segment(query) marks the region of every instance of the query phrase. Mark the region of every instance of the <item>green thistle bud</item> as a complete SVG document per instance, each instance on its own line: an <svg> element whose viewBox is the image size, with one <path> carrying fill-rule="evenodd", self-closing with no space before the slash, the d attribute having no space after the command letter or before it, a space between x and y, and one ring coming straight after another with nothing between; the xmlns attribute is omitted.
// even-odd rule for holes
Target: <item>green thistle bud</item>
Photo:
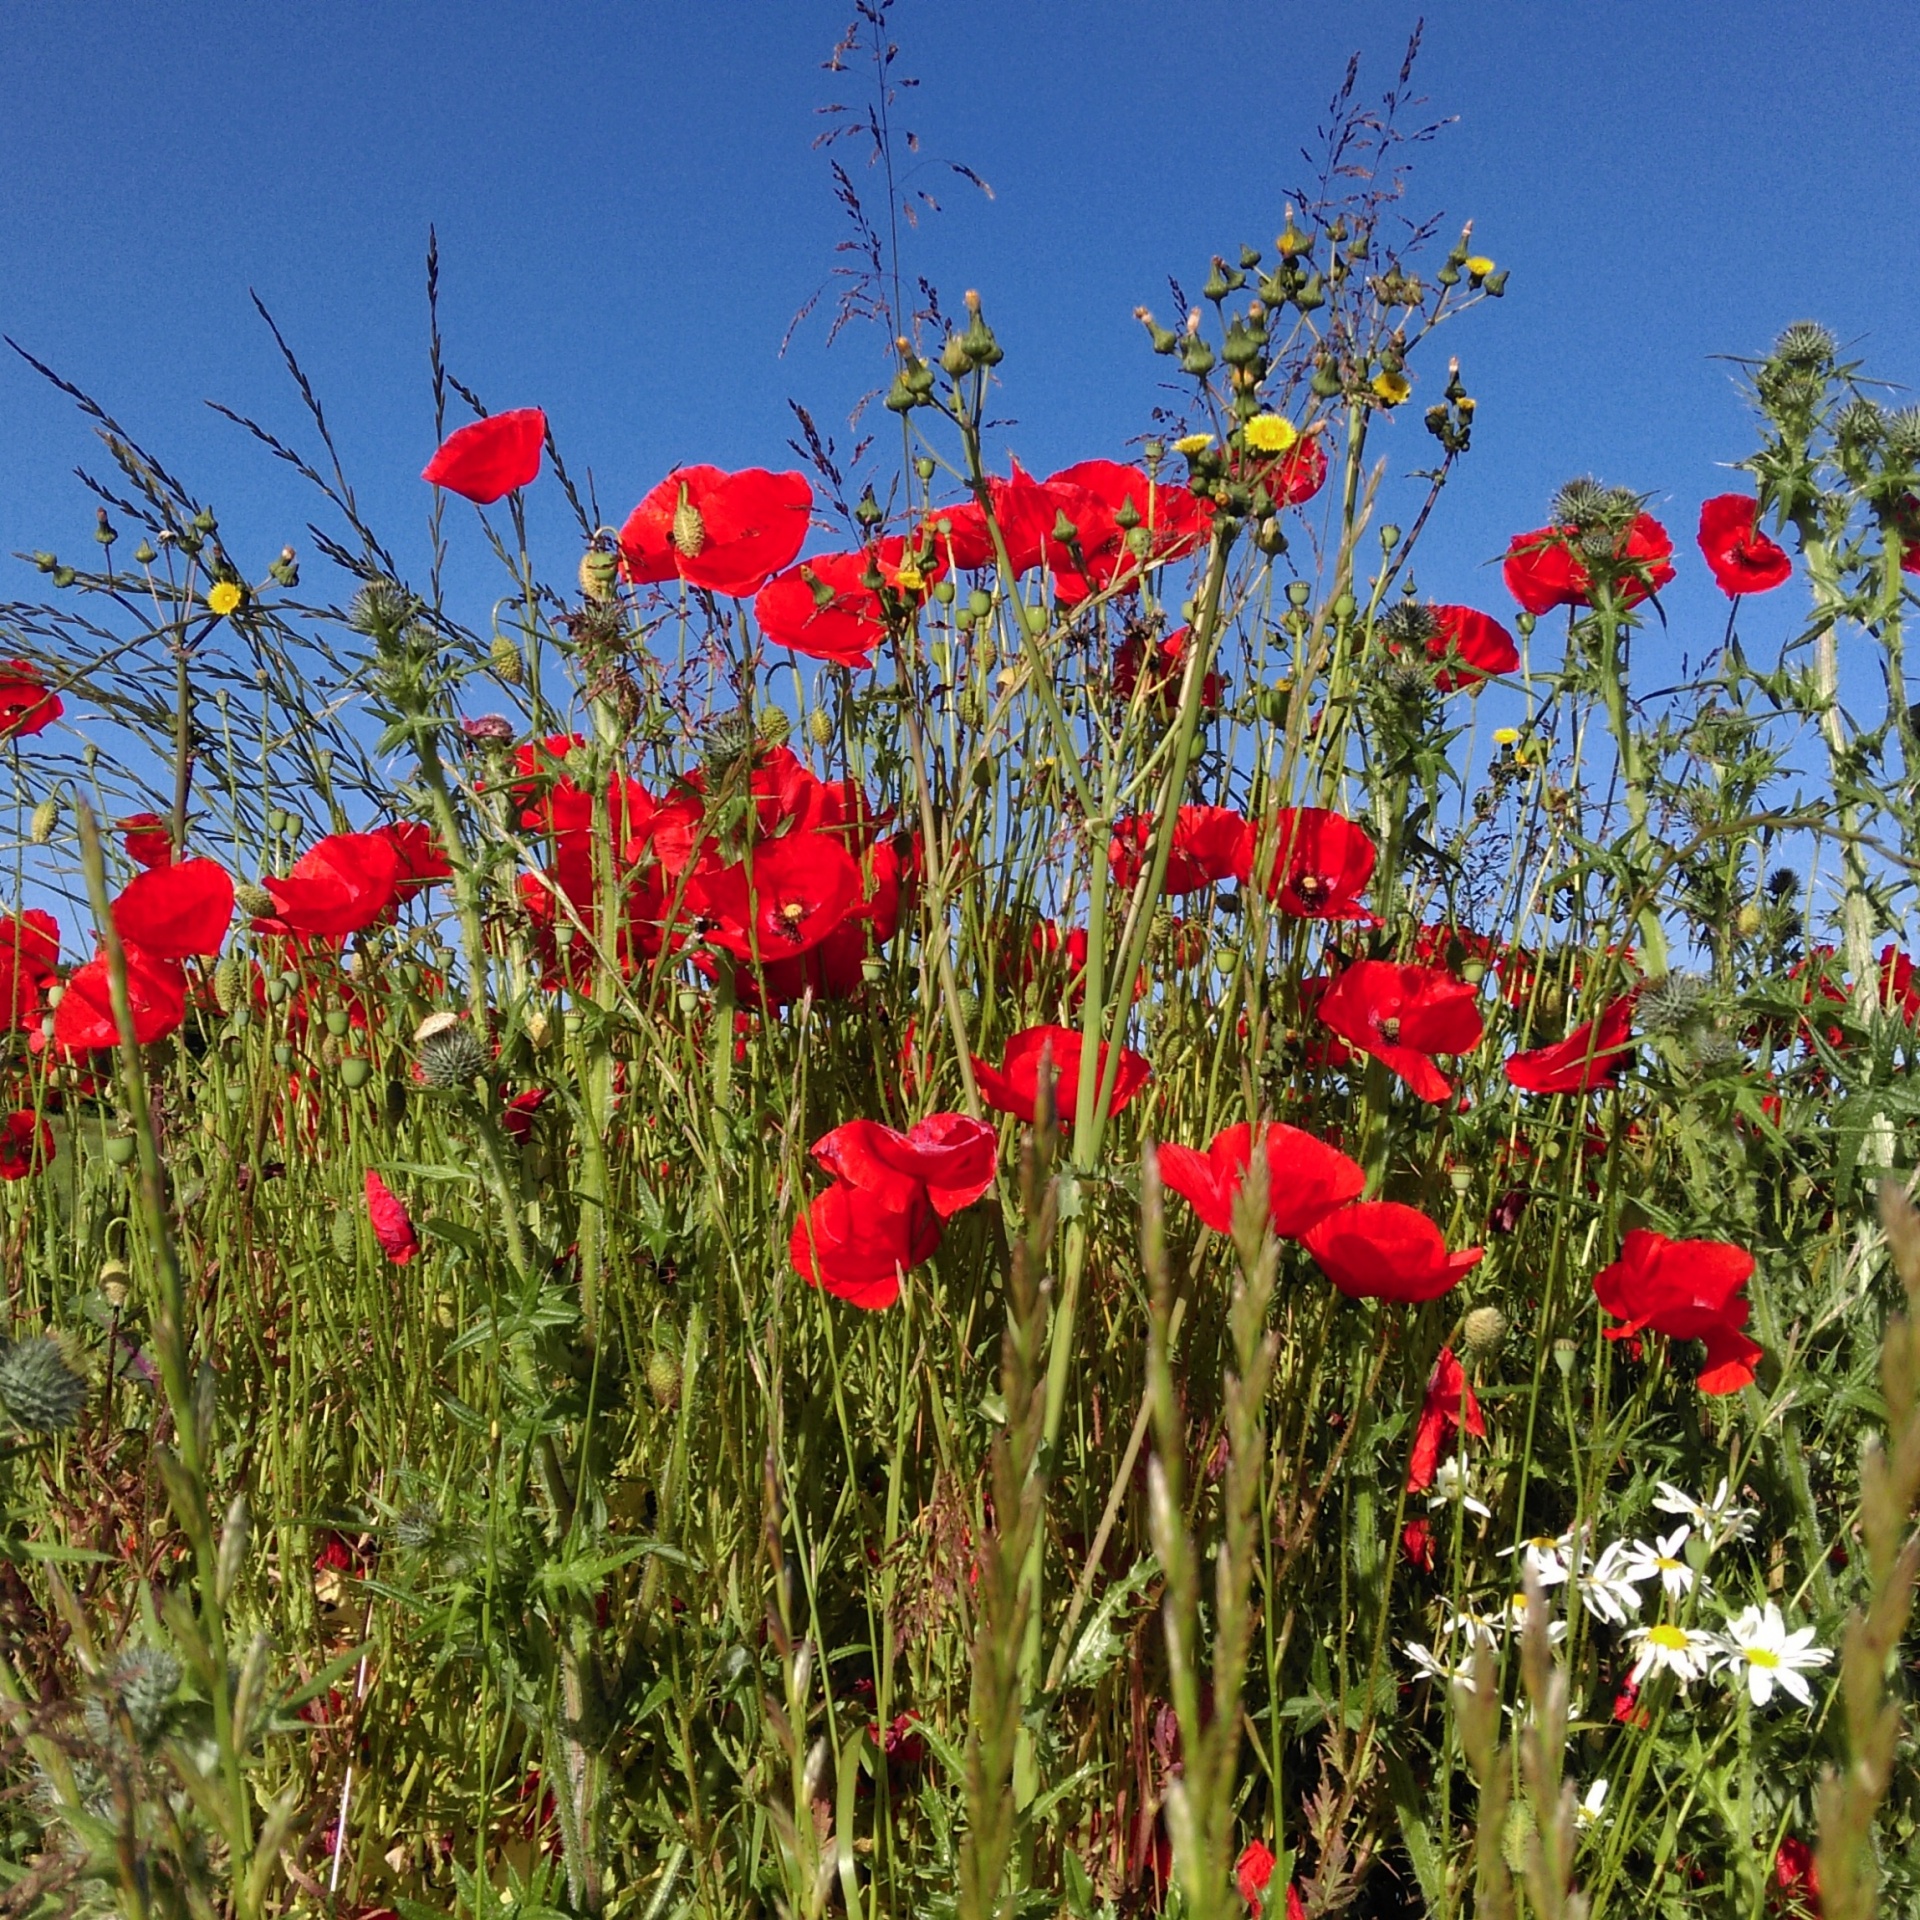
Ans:
<svg viewBox="0 0 1920 1920"><path fill-rule="evenodd" d="M1881 408L1870 399L1862 396L1854 399L1841 409L1834 422L1834 430L1837 440L1850 447L1865 449L1878 445L1891 424Z"/></svg>
<svg viewBox="0 0 1920 1920"><path fill-rule="evenodd" d="M249 882L237 882L234 889L236 904L250 916L258 918L272 917L277 914L278 908L273 896L264 886Z"/></svg>
<svg viewBox="0 0 1920 1920"><path fill-rule="evenodd" d="M33 844L44 845L50 842L58 822L60 813L60 803L57 796L49 795L36 806L31 821L30 836Z"/></svg>
<svg viewBox="0 0 1920 1920"><path fill-rule="evenodd" d="M418 1045L418 1060L423 1079L429 1087L444 1091L470 1091L475 1080L489 1073L491 1064L486 1046L472 1028L464 1024L456 1024L431 1033Z"/></svg>
<svg viewBox="0 0 1920 1920"><path fill-rule="evenodd" d="M1920 407L1909 407L1882 417L1888 454L1898 460L1908 464L1920 464ZM1873 402L1858 400L1851 404L1841 415L1840 429L1844 431L1847 420L1857 409L1872 408Z"/></svg>
<svg viewBox="0 0 1920 1920"><path fill-rule="evenodd" d="M1828 328L1816 322L1800 321L1791 324L1777 337L1772 357L1788 366L1809 371L1822 371L1832 366L1838 351L1836 338Z"/></svg>
<svg viewBox="0 0 1920 1920"><path fill-rule="evenodd" d="M1708 984L1701 976L1680 972L1671 972L1647 980L1636 1001L1635 1017L1642 1030L1650 1034L1679 1034L1704 1018Z"/></svg>
<svg viewBox="0 0 1920 1920"><path fill-rule="evenodd" d="M681 1366L677 1355L665 1347L656 1347L649 1355L646 1365L646 1378L648 1389L656 1404L663 1411L671 1411L679 1404L682 1382Z"/></svg>
<svg viewBox="0 0 1920 1920"><path fill-rule="evenodd" d="M770 749L785 746L791 735L791 721L785 711L776 705L768 704L760 709L755 720L755 733L761 745Z"/></svg>
<svg viewBox="0 0 1920 1920"><path fill-rule="evenodd" d="M182 1662L165 1648L142 1648L128 1652L115 1664L111 1679L115 1705L131 1727L136 1742L143 1751L152 1751L166 1732L174 1712L183 1675Z"/></svg>
<svg viewBox="0 0 1920 1920"><path fill-rule="evenodd" d="M1477 1307L1469 1312L1464 1322L1464 1340L1470 1352L1479 1357L1487 1357L1499 1351L1508 1331L1508 1322L1503 1312L1496 1306Z"/></svg>
<svg viewBox="0 0 1920 1920"><path fill-rule="evenodd" d="M525 676L522 657L518 648L511 638L503 634L496 634L489 649L489 666L496 678L506 685L517 687L522 684Z"/></svg>
<svg viewBox="0 0 1920 1920"><path fill-rule="evenodd" d="M58 1341L50 1334L33 1335L0 1351L0 1405L18 1428L29 1433L50 1435L66 1430L78 1420L87 1398L86 1382L70 1367Z"/></svg>
<svg viewBox="0 0 1920 1920"><path fill-rule="evenodd" d="M355 631L381 642L390 643L397 639L412 619L417 609L413 597L393 581L377 579L367 583L355 596L348 611L348 624Z"/></svg>
<svg viewBox="0 0 1920 1920"><path fill-rule="evenodd" d="M437 1507L425 1500L408 1504L396 1517L394 1527L395 1542L403 1552L417 1554L429 1550L434 1544L440 1531L442 1519Z"/></svg>
<svg viewBox="0 0 1920 1920"><path fill-rule="evenodd" d="M809 737L816 746L825 747L831 743L835 734L835 724L831 712L823 706L814 706L807 715L807 729Z"/></svg>
<svg viewBox="0 0 1920 1920"><path fill-rule="evenodd" d="M1689 1045L1694 1058L1702 1069L1710 1072L1730 1067L1745 1060L1745 1051L1737 1037L1716 1028L1708 1028L1690 1036Z"/></svg>
<svg viewBox="0 0 1920 1920"><path fill-rule="evenodd" d="M722 778L749 754L755 739L755 721L748 709L741 707L719 715L709 721L703 733L701 747L702 759L709 776Z"/></svg>
<svg viewBox="0 0 1920 1920"><path fill-rule="evenodd" d="M1423 652L1438 630L1432 608L1420 602L1403 600L1385 610L1379 617L1376 629L1389 645L1402 650Z"/></svg>

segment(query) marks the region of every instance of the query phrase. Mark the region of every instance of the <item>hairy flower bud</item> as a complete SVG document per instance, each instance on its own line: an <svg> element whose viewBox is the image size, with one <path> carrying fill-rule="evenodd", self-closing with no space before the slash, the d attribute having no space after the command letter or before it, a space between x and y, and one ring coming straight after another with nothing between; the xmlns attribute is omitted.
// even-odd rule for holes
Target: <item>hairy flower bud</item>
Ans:
<svg viewBox="0 0 1920 1920"><path fill-rule="evenodd" d="M1477 1357L1486 1357L1498 1351L1505 1339L1508 1329L1507 1316L1497 1307L1489 1305L1471 1309L1464 1322L1464 1339L1469 1351Z"/></svg>
<svg viewBox="0 0 1920 1920"><path fill-rule="evenodd" d="M519 649L508 636L501 634L494 637L489 650L489 666L494 675L506 685L518 687L524 681L524 666Z"/></svg>
<svg viewBox="0 0 1920 1920"><path fill-rule="evenodd" d="M86 1401L86 1383L69 1365L56 1337L39 1333L0 1349L0 1406L18 1428L32 1434L55 1434L76 1423Z"/></svg>

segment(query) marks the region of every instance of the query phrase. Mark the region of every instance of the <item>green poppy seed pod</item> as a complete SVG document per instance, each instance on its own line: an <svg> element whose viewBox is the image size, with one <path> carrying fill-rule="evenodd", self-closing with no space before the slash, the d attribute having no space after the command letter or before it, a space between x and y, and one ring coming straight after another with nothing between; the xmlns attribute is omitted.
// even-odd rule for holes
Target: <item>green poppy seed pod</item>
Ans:
<svg viewBox="0 0 1920 1920"><path fill-rule="evenodd" d="M931 483L937 470L937 463L930 456L922 455L916 457L914 463L915 473L923 484Z"/></svg>
<svg viewBox="0 0 1920 1920"><path fill-rule="evenodd" d="M338 1075L342 1085L351 1091L358 1091L366 1086L371 1076L371 1063L363 1057L347 1056L339 1060Z"/></svg>
<svg viewBox="0 0 1920 1920"><path fill-rule="evenodd" d="M1498 1307L1488 1305L1475 1308L1467 1314L1464 1324L1464 1337L1468 1350L1477 1357L1487 1357L1497 1352L1505 1340L1508 1329L1507 1318Z"/></svg>
<svg viewBox="0 0 1920 1920"><path fill-rule="evenodd" d="M133 1161L137 1151L134 1137L129 1133L117 1133L108 1136L104 1143L105 1156L111 1165L122 1168L129 1166Z"/></svg>
<svg viewBox="0 0 1920 1920"><path fill-rule="evenodd" d="M1037 603L1023 610L1024 621L1028 631L1036 636L1043 635L1047 630L1050 618L1048 611L1044 604Z"/></svg>
<svg viewBox="0 0 1920 1920"><path fill-rule="evenodd" d="M283 1070L292 1068L294 1056L293 1049L289 1043L283 1041L275 1043L272 1051L275 1064Z"/></svg>
<svg viewBox="0 0 1920 1920"><path fill-rule="evenodd" d="M344 1008L334 1007L326 1010L324 1021L328 1035L337 1038L345 1036L350 1027L350 1016Z"/></svg>
<svg viewBox="0 0 1920 1920"><path fill-rule="evenodd" d="M1309 583L1303 580L1295 580L1288 583L1286 596L1291 606L1297 609L1304 609L1312 598L1312 589Z"/></svg>
<svg viewBox="0 0 1920 1920"><path fill-rule="evenodd" d="M993 603L991 595L987 590L976 587L969 592L968 609L976 620L987 618L992 610Z"/></svg>
<svg viewBox="0 0 1920 1920"><path fill-rule="evenodd" d="M60 803L57 796L49 795L36 806L31 819L30 836L33 844L44 845L50 842L57 825L60 813Z"/></svg>
<svg viewBox="0 0 1920 1920"><path fill-rule="evenodd" d="M347 1207L339 1207L334 1210L330 1224L330 1238L335 1258L344 1265L353 1263L357 1253L358 1237L356 1211Z"/></svg>
<svg viewBox="0 0 1920 1920"><path fill-rule="evenodd" d="M807 725L809 737L815 745L825 747L832 742L836 730L831 712L825 707L815 706L808 712Z"/></svg>
<svg viewBox="0 0 1920 1920"><path fill-rule="evenodd" d="M1570 1338L1562 1337L1554 1341L1552 1350L1555 1363L1564 1377L1570 1377L1572 1372L1577 1353L1576 1343Z"/></svg>
<svg viewBox="0 0 1920 1920"><path fill-rule="evenodd" d="M1379 531L1379 538L1383 553L1391 553L1399 543L1401 536L1401 529L1396 524L1388 523L1382 525Z"/></svg>
<svg viewBox="0 0 1920 1920"><path fill-rule="evenodd" d="M682 1375L678 1356L665 1347L656 1347L650 1354L646 1364L646 1379L648 1390L658 1408L664 1412L672 1412L677 1406L681 1397Z"/></svg>
<svg viewBox="0 0 1920 1920"><path fill-rule="evenodd" d="M683 1017L691 1017L699 1011L701 1004L701 996L698 990L690 986L682 986L676 994L676 1008Z"/></svg>
<svg viewBox="0 0 1920 1920"><path fill-rule="evenodd" d="M489 666L496 678L506 685L517 687L524 681L524 667L520 651L512 639L502 633L494 637L489 650Z"/></svg>
<svg viewBox="0 0 1920 1920"><path fill-rule="evenodd" d="M975 624L975 618L970 608L960 607L953 616L955 628L962 632L970 632Z"/></svg>
<svg viewBox="0 0 1920 1920"><path fill-rule="evenodd" d="M941 578L933 584L932 593L937 603L944 605L952 605L956 598L956 589L952 580Z"/></svg>

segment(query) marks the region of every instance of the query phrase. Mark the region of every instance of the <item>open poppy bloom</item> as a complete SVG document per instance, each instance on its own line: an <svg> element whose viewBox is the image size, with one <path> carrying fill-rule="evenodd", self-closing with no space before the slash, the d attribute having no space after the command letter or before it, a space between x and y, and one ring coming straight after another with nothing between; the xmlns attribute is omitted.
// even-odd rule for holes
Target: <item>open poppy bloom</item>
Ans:
<svg viewBox="0 0 1920 1920"><path fill-rule="evenodd" d="M1448 1254L1440 1229L1420 1211L1397 1202L1357 1201L1326 1216L1302 1238L1316 1262L1342 1293L1353 1298L1376 1298L1405 1303L1420 1303L1443 1297L1482 1257L1483 1249L1476 1247Z"/></svg>
<svg viewBox="0 0 1920 1920"><path fill-rule="evenodd" d="M940 1244L940 1222L923 1186L914 1181L905 1205L896 1210L874 1192L836 1181L797 1216L788 1247L793 1270L809 1283L857 1307L875 1312L891 1305L898 1298L901 1274L930 1257Z"/></svg>
<svg viewBox="0 0 1920 1920"><path fill-rule="evenodd" d="M0 739L18 738L38 734L62 716L65 706L58 695L46 689L38 669L26 660L16 658L0 662Z"/></svg>
<svg viewBox="0 0 1920 1920"><path fill-rule="evenodd" d="M1515 1054L1505 1062L1506 1077L1519 1091L1543 1094L1575 1093L1615 1084L1632 1051L1631 1026L1635 994L1629 993L1614 1000L1597 1019L1576 1028L1558 1043Z"/></svg>
<svg viewBox="0 0 1920 1920"><path fill-rule="evenodd" d="M1245 1847L1237 1859L1234 1870L1235 1883L1243 1899L1254 1913L1260 1912L1276 1863L1276 1856L1263 1840L1256 1838ZM1285 1920L1305 1920L1305 1909L1296 1888L1290 1883L1286 1889Z"/></svg>
<svg viewBox="0 0 1920 1920"><path fill-rule="evenodd" d="M470 423L447 437L423 471L421 478L482 506L491 505L510 492L529 484L538 474L546 431L546 418L541 408L517 409Z"/></svg>
<svg viewBox="0 0 1920 1920"><path fill-rule="evenodd" d="M1365 1188L1365 1171L1349 1156L1304 1131L1279 1123L1269 1123L1264 1131L1269 1178L1269 1214L1275 1234L1297 1238L1333 1210L1356 1198ZM1217 1134L1204 1154L1171 1143L1158 1147L1159 1171L1164 1184L1190 1201L1205 1226L1222 1234L1231 1232L1233 1207L1251 1160L1252 1127L1242 1122Z"/></svg>
<svg viewBox="0 0 1920 1920"><path fill-rule="evenodd" d="M1590 606L1594 580L1588 561L1580 556L1581 534L1575 527L1549 525L1514 537L1503 565L1503 575L1510 592L1525 610L1538 616L1560 606ZM1671 538L1652 516L1640 512L1615 543L1607 565L1619 603L1630 607L1661 591L1674 577Z"/></svg>
<svg viewBox="0 0 1920 1920"><path fill-rule="evenodd" d="M0 1030L39 1028L41 992L59 963L59 929L52 915L43 909L27 909L9 922L0 923Z"/></svg>
<svg viewBox="0 0 1920 1920"><path fill-rule="evenodd" d="M1353 963L1319 996L1316 1010L1322 1023L1349 1045L1378 1058L1402 1078L1420 1099L1436 1105L1450 1098L1453 1087L1429 1057L1436 1052L1464 1053L1478 1044L1484 1027L1475 989L1440 969L1365 960Z"/></svg>
<svg viewBox="0 0 1920 1920"><path fill-rule="evenodd" d="M30 1108L10 1112L0 1124L0 1180L15 1181L40 1173L56 1156L56 1143L50 1125Z"/></svg>
<svg viewBox="0 0 1920 1920"><path fill-rule="evenodd" d="M1057 515L1074 530L1071 541L1062 539L1063 521L1058 517L1046 531L1057 596L1064 604L1076 604L1094 590L1125 590L1136 585L1143 570L1195 551L1210 535L1212 509L1183 487L1155 485L1142 470L1104 459L1078 463L1049 477L1042 487L1057 501Z"/></svg>
<svg viewBox="0 0 1920 1920"><path fill-rule="evenodd" d="M814 1143L812 1155L836 1180L876 1196L895 1211L907 1211L917 1189L943 1220L978 1200L992 1183L997 1164L998 1144L994 1128L965 1115L950 1112L931 1115L904 1133L871 1120L860 1119L841 1125Z"/></svg>
<svg viewBox="0 0 1920 1920"><path fill-rule="evenodd" d="M794 560L807 536L812 503L812 488L803 474L750 468L731 473L706 464L678 468L655 486L635 508L620 532L621 561L627 577L638 584L680 579L698 589L736 598L752 596Z"/></svg>
<svg viewBox="0 0 1920 1920"><path fill-rule="evenodd" d="M96 956L69 977L55 1013L54 1042L66 1053L71 1054L118 1046L120 1037L113 1010L109 971L104 956ZM130 944L124 944L127 990L136 1043L147 1045L175 1031L185 1019L185 976L176 961L151 955Z"/></svg>
<svg viewBox="0 0 1920 1920"><path fill-rule="evenodd" d="M797 652L859 670L871 667L873 650L884 642L887 630L879 594L864 582L875 562L863 551L815 556L766 583L755 598L755 615L768 640Z"/></svg>
<svg viewBox="0 0 1920 1920"><path fill-rule="evenodd" d="M1183 626L1166 635L1156 646L1150 647L1138 634L1127 636L1115 650L1111 682L1116 698L1125 703L1133 701L1137 689L1161 711L1170 712L1178 701L1185 669L1186 648L1191 636L1190 628ZM1200 696L1202 709L1209 712L1219 706L1224 688L1220 674L1211 670L1202 677Z"/></svg>
<svg viewBox="0 0 1920 1920"><path fill-rule="evenodd" d="M332 938L360 932L380 919L396 901L400 879L400 857L391 841L374 834L349 833L324 836L304 853L285 877L264 877L261 884L276 902L276 915L255 921L256 930Z"/></svg>
<svg viewBox="0 0 1920 1920"><path fill-rule="evenodd" d="M1629 1339L1648 1331L1679 1340L1700 1339L1706 1344L1706 1363L1696 1383L1704 1394L1725 1394L1749 1384L1764 1349L1743 1332L1751 1307L1742 1292L1755 1264L1752 1255L1734 1244L1704 1239L1672 1240L1652 1230L1637 1228L1627 1233L1618 1259L1594 1277L1595 1294L1604 1311L1626 1323L1605 1329L1608 1339Z"/></svg>
<svg viewBox="0 0 1920 1920"><path fill-rule="evenodd" d="M1376 865L1377 851L1364 829L1335 811L1314 807L1279 809L1266 824L1248 823L1237 877L1252 885L1256 875L1265 872L1268 897L1284 912L1308 919L1372 922L1373 917L1359 902Z"/></svg>
<svg viewBox="0 0 1920 1920"><path fill-rule="evenodd" d="M170 832L166 822L156 813L144 811L129 816L117 823L125 850L132 861L144 870L170 865L174 859Z"/></svg>
<svg viewBox="0 0 1920 1920"><path fill-rule="evenodd" d="M1416 1426L1406 1490L1420 1492L1431 1486L1436 1478L1440 1453L1449 1427L1483 1438L1486 1432L1483 1413L1450 1346L1442 1348L1430 1375Z"/></svg>
<svg viewBox="0 0 1920 1920"><path fill-rule="evenodd" d="M1258 473L1276 507L1281 509L1302 504L1314 497L1324 485L1329 469L1328 459L1317 431L1298 440L1269 466L1264 462L1258 463Z"/></svg>
<svg viewBox="0 0 1920 1920"><path fill-rule="evenodd" d="M1198 891L1237 875L1243 866L1247 824L1243 816L1233 809L1212 806L1182 805L1176 819L1162 891L1170 897ZM1153 817L1138 814L1117 822L1109 853L1115 880L1121 887L1132 888L1148 864L1157 830Z"/></svg>
<svg viewBox="0 0 1920 1920"><path fill-rule="evenodd" d="M216 957L233 916L234 882L218 862L208 859L191 859L178 864L156 867L134 878L111 905L114 924L125 942L164 959L179 960L194 955Z"/></svg>
<svg viewBox="0 0 1920 1920"><path fill-rule="evenodd" d="M408 1265L418 1253L418 1243L412 1221L403 1203L389 1188L378 1173L369 1168L365 1176L365 1195L369 1221L377 1243L387 1258L396 1265Z"/></svg>
<svg viewBox="0 0 1920 1920"><path fill-rule="evenodd" d="M1488 676L1514 673L1521 663L1517 645L1507 629L1488 615L1464 606L1436 605L1427 609L1433 625L1425 646L1429 658L1441 666L1434 683L1442 694L1477 684Z"/></svg>
<svg viewBox="0 0 1920 1920"><path fill-rule="evenodd" d="M1050 1057L1054 1086L1054 1111L1062 1126L1074 1124L1076 1116L1083 1035L1075 1029L1041 1024L1011 1036L1007 1043L999 1070L974 1056L973 1067L980 1096L987 1104L1030 1124L1034 1122L1042 1055ZM1141 1055L1125 1049L1121 1051L1108 1112L1116 1115L1136 1096L1151 1075L1149 1064ZM1109 1048L1103 1042L1098 1049L1095 1084L1106 1071Z"/></svg>
<svg viewBox="0 0 1920 1920"><path fill-rule="evenodd" d="M838 836L816 831L792 833L754 846L750 860L695 874L686 887L686 905L709 922L712 942L743 959L792 960L818 946L836 930L862 899L860 866Z"/></svg>
<svg viewBox="0 0 1920 1920"><path fill-rule="evenodd" d="M1758 529L1758 501L1739 494L1725 494L1705 500L1700 511L1697 542L1719 587L1730 598L1773 590L1791 578L1792 561L1784 549Z"/></svg>
<svg viewBox="0 0 1920 1920"><path fill-rule="evenodd" d="M404 901L434 882L451 877L451 866L433 828L421 821L394 821L372 829L372 837L386 841L394 849L398 864L396 896Z"/></svg>

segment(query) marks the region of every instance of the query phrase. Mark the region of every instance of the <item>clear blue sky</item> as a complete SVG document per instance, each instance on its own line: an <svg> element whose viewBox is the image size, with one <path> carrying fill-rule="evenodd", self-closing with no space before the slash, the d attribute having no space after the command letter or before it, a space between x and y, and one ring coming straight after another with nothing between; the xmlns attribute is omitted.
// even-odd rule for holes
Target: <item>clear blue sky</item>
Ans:
<svg viewBox="0 0 1920 1920"><path fill-rule="evenodd" d="M418 555L431 439L420 265L429 221L441 232L444 325L453 367L496 407L541 403L613 519L676 460L784 464L789 395L833 423L880 373L871 333L825 353L818 319L779 357L789 317L824 276L840 232L813 110L854 83L819 71L847 16L843 0L703 0L694 5L318 0L299 6L17 0L0 12L0 327L101 398L215 502L234 553L256 575L285 539L310 552L299 490L201 401L217 397L298 433L298 407L246 297L251 286L270 304L325 396L363 502L403 555ZM1475 449L1421 571L1430 593L1508 607L1489 560L1576 470L1653 492L1689 557L1693 513L1749 439L1721 352L1760 349L1788 319L1820 316L1894 380L1920 373L1920 125L1911 111L1920 15L1910 4L1550 4L1436 0L1419 76L1433 109L1459 121L1418 158L1414 201L1476 220L1476 241L1513 271L1508 300L1473 317L1456 340L1482 411ZM1388 81L1416 9L1267 0L1184 8L1122 0L900 0L905 67L923 80L905 114L929 154L966 160L993 184L991 204L954 182L908 258L952 300L978 285L1003 341L1011 444L1034 470L1118 451L1141 428L1161 374L1130 313L1143 300L1165 310L1168 271L1195 285L1211 252L1272 241L1285 187L1351 49L1364 54L1363 89ZM90 444L71 406L10 355L0 366L0 549L87 549L92 507L67 472ZM1671 599L1676 642L1717 640L1724 607L1693 565ZM534 507L557 574L570 572L571 541L550 486ZM38 589L31 572L0 559L0 598ZM1426 451L1417 430L1398 441L1402 466Z"/></svg>

